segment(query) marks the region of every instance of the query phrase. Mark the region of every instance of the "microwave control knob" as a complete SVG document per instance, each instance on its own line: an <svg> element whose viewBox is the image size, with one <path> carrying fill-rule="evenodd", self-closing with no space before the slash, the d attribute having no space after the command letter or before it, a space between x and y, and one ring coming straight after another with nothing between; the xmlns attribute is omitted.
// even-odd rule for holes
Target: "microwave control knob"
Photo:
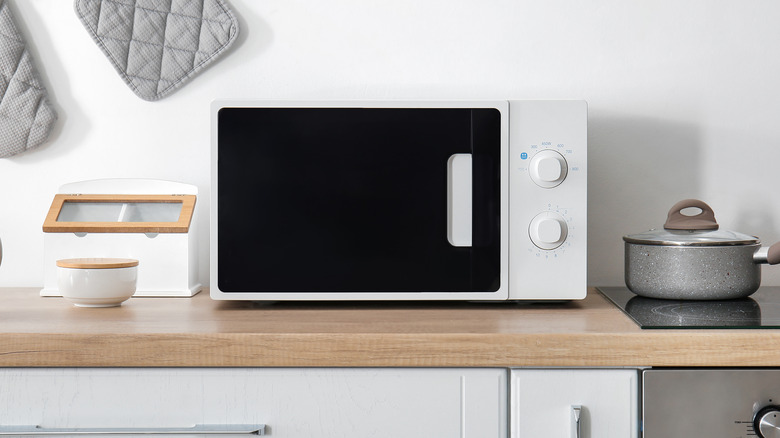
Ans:
<svg viewBox="0 0 780 438"><path fill-rule="evenodd" d="M567 176L568 164L565 158L559 153L553 150L548 149L540 151L533 156L529 164L529 174L534 183L543 188L552 188L560 185Z"/></svg>
<svg viewBox="0 0 780 438"><path fill-rule="evenodd" d="M756 413L754 420L754 430L757 435L762 438L780 438L780 406L771 405L763 408Z"/></svg>
<svg viewBox="0 0 780 438"><path fill-rule="evenodd" d="M565 240L568 234L568 228L564 217L557 213L550 211L537 214L532 220L529 226L529 236L534 245L543 250L552 250L559 247Z"/></svg>

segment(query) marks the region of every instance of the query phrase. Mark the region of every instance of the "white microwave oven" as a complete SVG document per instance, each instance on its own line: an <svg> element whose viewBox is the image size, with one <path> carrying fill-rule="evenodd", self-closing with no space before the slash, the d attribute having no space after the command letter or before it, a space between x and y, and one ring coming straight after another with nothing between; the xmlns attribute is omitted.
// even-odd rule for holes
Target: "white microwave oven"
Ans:
<svg viewBox="0 0 780 438"><path fill-rule="evenodd" d="M566 300L586 297L587 215L587 104L583 101L313 101L217 101L212 104L212 169L210 239L211 298L222 300Z"/></svg>

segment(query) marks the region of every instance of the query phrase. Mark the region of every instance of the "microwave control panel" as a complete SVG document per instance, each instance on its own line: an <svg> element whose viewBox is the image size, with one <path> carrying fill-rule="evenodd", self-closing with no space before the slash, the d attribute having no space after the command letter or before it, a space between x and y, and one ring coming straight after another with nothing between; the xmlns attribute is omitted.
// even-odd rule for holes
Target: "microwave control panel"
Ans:
<svg viewBox="0 0 780 438"><path fill-rule="evenodd" d="M510 101L509 182L510 251L509 256L509 299L544 299L551 296L561 299L580 299L586 296L587 272L587 106L585 101Z"/></svg>

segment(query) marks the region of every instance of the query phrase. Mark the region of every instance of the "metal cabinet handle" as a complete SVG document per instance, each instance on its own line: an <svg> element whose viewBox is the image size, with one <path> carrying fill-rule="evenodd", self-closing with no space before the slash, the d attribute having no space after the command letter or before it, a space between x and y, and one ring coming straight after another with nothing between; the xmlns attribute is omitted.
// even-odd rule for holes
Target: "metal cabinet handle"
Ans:
<svg viewBox="0 0 780 438"><path fill-rule="evenodd" d="M571 438L581 438L581 423L582 405L571 405Z"/></svg>
<svg viewBox="0 0 780 438"><path fill-rule="evenodd" d="M32 435L36 436L47 435L144 435L167 435L198 434L233 435L242 434L265 435L265 424L258 424L252 425L242 424L216 425L208 424L179 428L46 428L35 425L12 425L8 426L0 425L0 435Z"/></svg>

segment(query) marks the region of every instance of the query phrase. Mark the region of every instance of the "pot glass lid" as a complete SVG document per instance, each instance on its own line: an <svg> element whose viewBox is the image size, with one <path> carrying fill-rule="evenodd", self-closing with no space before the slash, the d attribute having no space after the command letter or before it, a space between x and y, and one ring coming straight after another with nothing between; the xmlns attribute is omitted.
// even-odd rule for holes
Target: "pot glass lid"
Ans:
<svg viewBox="0 0 780 438"><path fill-rule="evenodd" d="M623 237L624 241L631 243L654 245L689 246L712 246L743 245L756 244L761 243L757 237L733 231L725 230L679 230L653 229L642 233L630 235Z"/></svg>

